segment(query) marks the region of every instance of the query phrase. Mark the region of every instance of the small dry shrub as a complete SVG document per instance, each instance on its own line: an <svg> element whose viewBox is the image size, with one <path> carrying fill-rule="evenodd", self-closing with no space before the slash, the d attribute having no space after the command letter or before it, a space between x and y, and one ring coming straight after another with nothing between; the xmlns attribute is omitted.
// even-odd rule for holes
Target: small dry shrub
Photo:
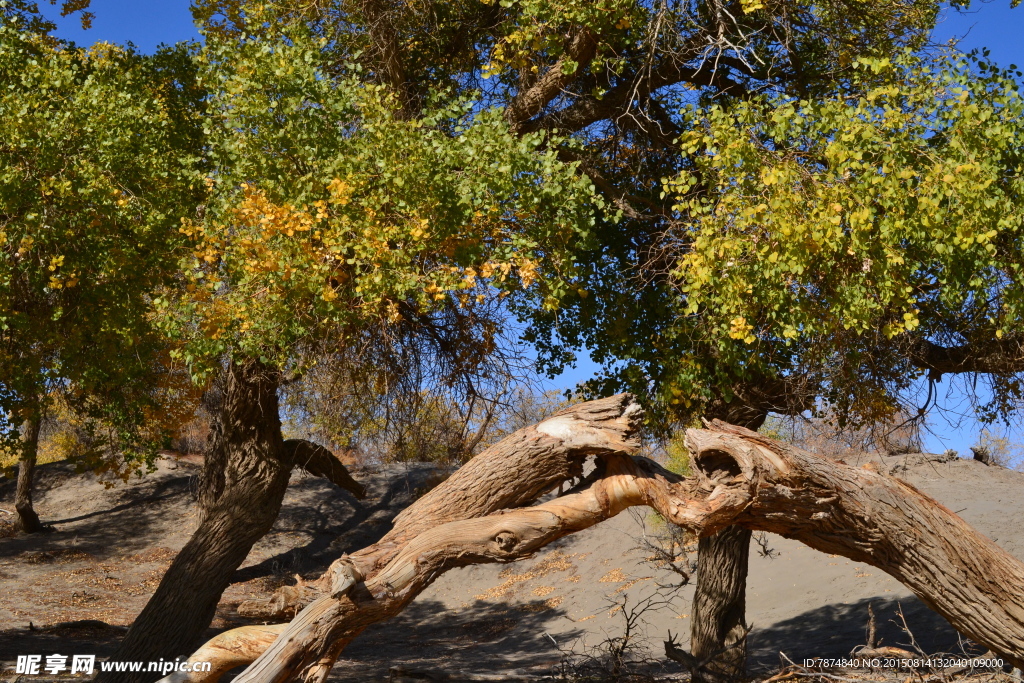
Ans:
<svg viewBox="0 0 1024 683"><path fill-rule="evenodd" d="M595 645L588 645L585 635L567 646L559 646L561 660L555 668L554 679L563 683L656 683L666 668L666 660L652 653L650 645L643 634L647 616L654 612L672 606L671 592L659 589L637 601L631 601L627 594L609 602L610 611L621 616L621 628L618 634L609 636Z"/></svg>

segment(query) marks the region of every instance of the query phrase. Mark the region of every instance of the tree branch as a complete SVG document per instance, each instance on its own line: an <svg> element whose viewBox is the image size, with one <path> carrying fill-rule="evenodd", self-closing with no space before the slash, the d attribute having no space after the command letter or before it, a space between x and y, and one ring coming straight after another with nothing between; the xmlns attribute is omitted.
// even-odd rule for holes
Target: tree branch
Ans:
<svg viewBox="0 0 1024 683"><path fill-rule="evenodd" d="M339 560L317 581L281 588L267 598L247 601L238 609L246 616L273 619L287 619L333 588L336 565L342 564L361 576L373 576L409 541L421 533L447 522L485 516L500 510L515 508L530 504L565 481L582 477L584 459L590 455L605 456L634 451L640 446L636 436L643 413L629 394L623 394L570 407L537 424L520 430L484 450L442 483L396 517L392 531L374 546Z"/></svg>
<svg viewBox="0 0 1024 683"><path fill-rule="evenodd" d="M732 399L728 402L720 398L713 400L706 410L706 415L733 424L737 424L753 429L759 428L770 412L786 415L799 415L814 408L816 399L820 395L816 381L804 375L788 375L784 377L748 379L731 387Z"/></svg>
<svg viewBox="0 0 1024 683"><path fill-rule="evenodd" d="M1024 371L1024 346L1020 337L994 338L978 342L972 341L959 346L943 347L924 339L917 340L911 349L909 355L912 362L920 368L928 370L933 379L941 378L942 374L976 373L1011 374Z"/></svg>
<svg viewBox="0 0 1024 683"><path fill-rule="evenodd" d="M542 108L555 98L595 57L598 42L596 34L587 28L582 28L573 36L566 51L566 55L558 59L533 85L516 96L506 111L506 118L514 132L521 132L524 124L530 119L540 112ZM564 73L565 65L568 60L575 62L577 66L571 73Z"/></svg>
<svg viewBox="0 0 1024 683"><path fill-rule="evenodd" d="M353 479L345 466L333 452L317 444L301 439L290 439L283 442L290 461L315 476L324 477L341 488L350 492L358 499L363 499L365 495L365 488Z"/></svg>
<svg viewBox="0 0 1024 683"><path fill-rule="evenodd" d="M544 437L597 446L606 467L602 477L583 490L528 508L498 509L491 481L506 479L500 462L491 457L487 468L478 468L475 488L464 478L454 489L474 493L484 501L468 519L436 500L422 510L415 503L404 523L379 543L340 561L350 568L361 567L347 591L331 594L325 590L284 629L246 635L246 647L231 649L233 635L223 634L203 647L206 656L224 649L237 665L241 648L251 655L259 638L267 649L237 678L238 683L281 683L292 680L320 683L346 644L368 626L393 616L442 573L454 567L491 562L507 562L529 556L551 541L605 520L630 506L648 505L672 522L704 538L730 525L777 533L827 553L834 553L877 567L902 582L960 632L993 650L1014 666L1024 665L1024 564L975 531L952 512L903 481L871 470L857 469L766 438L754 432L715 421L705 430L688 430L686 440L695 474L684 480L648 460L609 449L607 436L596 436L586 422L565 414L523 431L522 445ZM191 683L210 683L216 678L201 673L188 675ZM428 523L415 524L421 512ZM438 497L447 497L443 484Z"/></svg>
<svg viewBox="0 0 1024 683"><path fill-rule="evenodd" d="M717 70L707 66L692 71L680 60L669 60L652 69L624 79L599 99L592 96L579 97L569 106L521 124L517 132L524 133L556 129L568 132L575 132L595 123L625 112L631 103L664 87L684 82L697 86L713 85L723 94L742 96L748 94L745 87Z"/></svg>

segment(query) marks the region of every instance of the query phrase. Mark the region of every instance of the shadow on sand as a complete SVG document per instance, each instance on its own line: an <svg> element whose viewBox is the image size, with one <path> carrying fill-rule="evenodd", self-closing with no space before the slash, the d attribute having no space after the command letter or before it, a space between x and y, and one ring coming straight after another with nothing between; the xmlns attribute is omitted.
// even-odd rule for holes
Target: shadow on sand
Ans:
<svg viewBox="0 0 1024 683"><path fill-rule="evenodd" d="M407 669L457 676L460 672L529 671L545 675L561 660L561 653L547 630L547 623L565 615L561 609L536 609L530 605L516 605L478 600L459 608L448 608L439 601L417 600L394 619L370 627L347 648L332 675L332 681L367 680L386 674L391 666L401 666ZM582 634L582 629L571 633L560 632L558 640L563 643Z"/></svg>
<svg viewBox="0 0 1024 683"><path fill-rule="evenodd" d="M321 479L309 477L290 484L290 503L284 505L271 533L300 532L310 539L304 544L275 554L253 565L236 570L231 583L237 583L271 575L318 575L339 557L376 543L391 529L394 517L414 501L418 493L438 471L436 466L419 463L407 466L396 466L384 477L364 478L361 482L368 488L366 500L359 501L349 493ZM318 514L310 515L311 507Z"/></svg>
<svg viewBox="0 0 1024 683"><path fill-rule="evenodd" d="M0 548L0 558L16 556L24 552L47 551L70 547L99 559L150 549L167 535L167 528L180 524L191 500L188 494L197 471L193 468L180 469L151 474L130 486L118 486L94 495L103 499L104 507L77 515L54 513L43 515L43 523L55 526L55 534L22 535L5 539ZM95 476L76 472L73 462L47 464L37 470L34 491L37 499L70 479ZM0 500L14 501L14 481L0 479Z"/></svg>
<svg viewBox="0 0 1024 683"><path fill-rule="evenodd" d="M753 671L767 671L779 666L781 651L794 662L813 657L839 658L849 656L852 650L865 644L867 636L868 604L872 604L876 619L877 645L898 647L914 651L914 641L923 652L930 654L942 652L957 653L961 651L959 635L947 621L913 596L896 601L877 598L865 599L847 604L830 604L765 628L754 627L749 636L749 668ZM899 612L901 608L910 634L904 631ZM975 647L971 652L982 652Z"/></svg>

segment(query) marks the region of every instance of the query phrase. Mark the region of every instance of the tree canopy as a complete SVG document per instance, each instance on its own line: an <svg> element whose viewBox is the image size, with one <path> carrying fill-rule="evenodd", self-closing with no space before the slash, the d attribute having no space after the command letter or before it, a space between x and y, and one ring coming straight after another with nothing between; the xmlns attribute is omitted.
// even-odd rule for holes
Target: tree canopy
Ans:
<svg viewBox="0 0 1024 683"><path fill-rule="evenodd" d="M940 7L936 2L911 1L852 7L842 2L632 3L458 2L418 9L375 2L277 3L206 0L194 8L207 42L194 58L206 99L205 201L177 214L190 253L177 262L179 279L155 284L160 322L199 376L212 369L226 351L296 370L322 352L368 348L367 338L429 340L441 327L433 317L446 315L468 367L482 362L502 317L482 305L515 290L530 292L501 304L534 324L530 336L550 369L558 369L584 343L611 372L590 384L591 392L637 389L668 416L695 415L713 402L757 404L759 410L802 411L823 391L835 403L868 410L837 378L872 372L890 399L913 379L905 341L931 333L895 334L921 324L907 282L863 271L858 291L837 288L843 268L830 270L834 288L813 294L833 314L818 320L807 296L793 307L794 293L768 283L824 254L790 240L755 267L748 232L723 207L752 199L740 177L778 167L773 193L791 192L790 202L826 201L814 220L832 221L831 206L874 205L906 179L889 172L884 183L835 181L869 144L928 144L940 156L927 90L962 67L947 60L928 75L908 64L883 70L878 60L906 50L920 58ZM852 157L841 162L784 153L853 115L864 132L844 141ZM732 287L758 287L757 302L729 300L708 265L729 244L751 269L731 269ZM721 137L761 126L760 140L716 156L704 153ZM778 199L743 219L772 233L785 221ZM961 105L1008 116L991 108L995 85L975 85ZM890 273L884 248L876 243L858 260ZM758 336L760 316L787 318L782 327ZM877 323L900 296L899 319ZM949 333L955 301L948 300L941 325ZM797 166L818 184L791 183ZM908 108L902 123L884 112L886 107ZM856 348L840 369L827 359ZM889 362L879 361L882 338L892 346ZM792 112L785 122L756 120ZM902 162L890 149L889 167Z"/></svg>
<svg viewBox="0 0 1024 683"><path fill-rule="evenodd" d="M166 385L167 360L161 335L152 326L151 297L156 288L175 280L174 254L184 243L175 230L183 213L194 211L204 192L197 173L201 163L201 97L189 48L181 45L145 57L128 48L100 43L87 50L53 39L31 11L7 3L0 30L0 129L0 288L0 414L17 426L52 390L66 391L85 412L104 419L125 437L159 414L154 408L154 383Z"/></svg>
<svg viewBox="0 0 1024 683"><path fill-rule="evenodd" d="M297 25L283 33L244 37L211 35L201 55L204 84L212 93L208 120L211 196L201 218L184 218L180 230L191 242L192 251L182 263L185 290L156 300L167 312L167 326L185 342L188 362L209 361L228 351L288 369L304 354L357 347L369 332L387 337L405 321L422 320L441 310L454 309L465 321L483 300L535 283L541 255L565 253L568 244L587 240L599 202L591 183L542 145L542 135L512 136L498 112L441 92L415 118L403 115L398 100L383 87L353 75L334 76L326 71L322 40ZM481 357L493 346L493 329L467 329Z"/></svg>
<svg viewBox="0 0 1024 683"><path fill-rule="evenodd" d="M1022 276L1022 160L1019 144L1024 103L1017 81L988 63L946 56L927 63L909 57L894 64L887 59L861 61L851 87L831 98L814 100L754 100L731 107L687 112L693 125L681 142L695 158L694 167L669 180L665 190L679 199L680 222L667 238L682 248L675 270L681 321L698 320L689 331L685 322L674 329L709 341L723 362L753 376L801 375L811 390L842 411L876 418L894 410L895 396L921 377L936 381L945 373L975 372L995 375L995 394L984 415L1006 414L1020 402ZM674 400L700 392L697 368L683 368L668 389ZM869 84L861 85L862 72L870 74Z"/></svg>

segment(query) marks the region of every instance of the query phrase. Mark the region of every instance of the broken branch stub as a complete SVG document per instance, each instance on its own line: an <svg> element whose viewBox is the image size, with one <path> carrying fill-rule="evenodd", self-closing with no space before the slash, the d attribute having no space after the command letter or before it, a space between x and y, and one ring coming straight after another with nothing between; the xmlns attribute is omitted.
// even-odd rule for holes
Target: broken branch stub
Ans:
<svg viewBox="0 0 1024 683"><path fill-rule="evenodd" d="M317 444L301 439L288 439L282 443L290 461L302 468L312 475L323 477L330 481L339 487L348 491L357 499L363 499L365 495L365 488L353 479L341 459L331 451Z"/></svg>

